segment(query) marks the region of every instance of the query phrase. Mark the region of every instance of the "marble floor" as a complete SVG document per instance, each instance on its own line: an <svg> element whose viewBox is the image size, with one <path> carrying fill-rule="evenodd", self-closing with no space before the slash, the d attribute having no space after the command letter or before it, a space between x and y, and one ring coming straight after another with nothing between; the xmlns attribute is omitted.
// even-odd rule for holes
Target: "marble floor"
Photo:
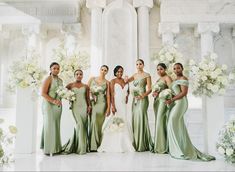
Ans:
<svg viewBox="0 0 235 172"><path fill-rule="evenodd" d="M58 155L51 157L46 156L39 152L38 153L29 155L16 155L15 162L7 166L0 167L0 170L7 171L235 171L235 163L234 165L224 162L223 159L218 159L215 161L208 162L180 160L174 159L169 156L165 154L164 155L154 154L148 152L136 153L91 153L84 155L78 155L74 154L68 155Z"/></svg>

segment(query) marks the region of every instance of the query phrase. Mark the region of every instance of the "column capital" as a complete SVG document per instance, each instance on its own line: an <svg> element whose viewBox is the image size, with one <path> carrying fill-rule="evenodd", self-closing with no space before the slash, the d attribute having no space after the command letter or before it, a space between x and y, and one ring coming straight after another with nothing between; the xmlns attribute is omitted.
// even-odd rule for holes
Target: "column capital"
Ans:
<svg viewBox="0 0 235 172"><path fill-rule="evenodd" d="M133 6L137 8L140 7L145 7L152 8L153 6L153 0L133 0Z"/></svg>
<svg viewBox="0 0 235 172"><path fill-rule="evenodd" d="M174 34L174 35L179 33L180 29L179 23L175 22L163 22L159 23L159 25L158 32L160 36L163 34L167 33L171 33Z"/></svg>
<svg viewBox="0 0 235 172"><path fill-rule="evenodd" d="M195 36L199 35L200 34L208 33L213 34L219 33L220 30L219 23L215 22L206 22L204 23L198 23L198 24L195 30Z"/></svg>
<svg viewBox="0 0 235 172"><path fill-rule="evenodd" d="M40 32L40 24L25 24L27 25L22 25L22 32L24 35L39 34Z"/></svg>
<svg viewBox="0 0 235 172"><path fill-rule="evenodd" d="M62 24L62 30L61 28L62 33L79 34L81 34L82 30L82 24L80 23L69 23L65 24L66 23Z"/></svg>
<svg viewBox="0 0 235 172"><path fill-rule="evenodd" d="M96 8L104 8L106 5L106 0L87 0L86 3L87 8L91 8L89 9Z"/></svg>

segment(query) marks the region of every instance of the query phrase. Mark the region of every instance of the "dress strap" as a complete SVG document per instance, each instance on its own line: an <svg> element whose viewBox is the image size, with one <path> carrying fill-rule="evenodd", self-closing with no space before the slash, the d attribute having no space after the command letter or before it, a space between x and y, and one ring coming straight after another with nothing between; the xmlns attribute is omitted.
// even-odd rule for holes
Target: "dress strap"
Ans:
<svg viewBox="0 0 235 172"><path fill-rule="evenodd" d="M176 83L179 85L187 86L188 88L189 84L189 81L187 80L176 80Z"/></svg>

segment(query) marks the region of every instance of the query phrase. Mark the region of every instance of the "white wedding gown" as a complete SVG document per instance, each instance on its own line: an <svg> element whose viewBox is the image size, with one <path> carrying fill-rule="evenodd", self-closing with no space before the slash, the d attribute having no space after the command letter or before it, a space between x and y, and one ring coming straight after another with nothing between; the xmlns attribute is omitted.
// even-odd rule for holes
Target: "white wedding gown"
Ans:
<svg viewBox="0 0 235 172"><path fill-rule="evenodd" d="M132 144L132 138L133 138L130 125L128 122L127 115L127 105L125 102L127 93L128 85L125 85L123 89L120 85L116 83L114 86L115 98L115 104L117 112L115 114L116 117L119 117L123 119L124 123L124 127L122 131L114 132L104 132L103 134L103 138L100 146L97 151L100 152L134 152L135 150Z"/></svg>

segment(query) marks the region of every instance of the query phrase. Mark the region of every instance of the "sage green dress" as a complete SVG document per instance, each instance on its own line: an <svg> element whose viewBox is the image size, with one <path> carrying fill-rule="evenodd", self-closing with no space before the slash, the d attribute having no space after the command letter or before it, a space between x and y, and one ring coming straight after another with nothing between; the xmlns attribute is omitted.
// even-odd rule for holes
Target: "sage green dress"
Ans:
<svg viewBox="0 0 235 172"><path fill-rule="evenodd" d="M88 128L87 123L88 125L87 106L86 95L87 91L86 86L83 86L80 88L75 87L71 89L75 94L76 95L76 99L73 103L72 101L72 112L74 119L76 123L76 128L75 126L73 137L63 146L63 150L65 154L73 153L80 154L85 154L88 150Z"/></svg>
<svg viewBox="0 0 235 172"><path fill-rule="evenodd" d="M41 138L41 150L42 148L45 154L57 153L61 152L62 148L61 145L60 126L61 116L62 110L62 106L60 106L53 104L49 102L45 99L44 98L42 103L43 123L43 128ZM64 85L61 79L52 77L52 81L48 92L48 95L54 99L59 100L60 100L60 98L57 94L56 92L59 87Z"/></svg>
<svg viewBox="0 0 235 172"><path fill-rule="evenodd" d="M140 100L135 100L135 98L133 98L132 107L132 118L133 136L134 140L133 141L133 145L136 150L136 151L140 152L147 151L152 151L153 145L150 131L149 127L147 110L148 110L149 101L147 95L146 97ZM133 83L134 89L137 90L139 95L140 95L147 91L146 90L147 81L146 77L144 78L139 78L134 80Z"/></svg>
<svg viewBox="0 0 235 172"><path fill-rule="evenodd" d="M199 160L206 161L215 160L215 157L208 155L202 153L194 147L189 137L184 121L184 115L188 108L188 101L186 96L176 101L175 101L173 106L171 110L170 111L168 119L167 131L169 146L169 152L172 157L179 159L183 159L188 160L188 159L195 160ZM189 82L186 80L177 80L172 83L171 88L174 94L174 95L178 95L181 92L180 85L187 86L188 88Z"/></svg>
<svg viewBox="0 0 235 172"><path fill-rule="evenodd" d="M155 128L154 143L153 152L156 153L167 153L168 151L167 132L167 115L168 109L166 104L165 103L165 99L161 99L158 97L157 96L154 100L153 109L154 109L155 117ZM158 84L160 88L160 92L159 93L163 90L168 88L166 83L163 81L159 79L156 84Z"/></svg>
<svg viewBox="0 0 235 172"><path fill-rule="evenodd" d="M105 82L100 85L96 83L95 78L91 81L90 88L91 94L92 94L96 96L96 100L92 100L91 102L92 106L92 110L89 133L89 143L90 151L97 151L97 150L101 143L102 139L102 126L105 119L105 114L107 107L107 100L106 98L107 86L106 82ZM98 92L94 89L98 87L100 88Z"/></svg>

